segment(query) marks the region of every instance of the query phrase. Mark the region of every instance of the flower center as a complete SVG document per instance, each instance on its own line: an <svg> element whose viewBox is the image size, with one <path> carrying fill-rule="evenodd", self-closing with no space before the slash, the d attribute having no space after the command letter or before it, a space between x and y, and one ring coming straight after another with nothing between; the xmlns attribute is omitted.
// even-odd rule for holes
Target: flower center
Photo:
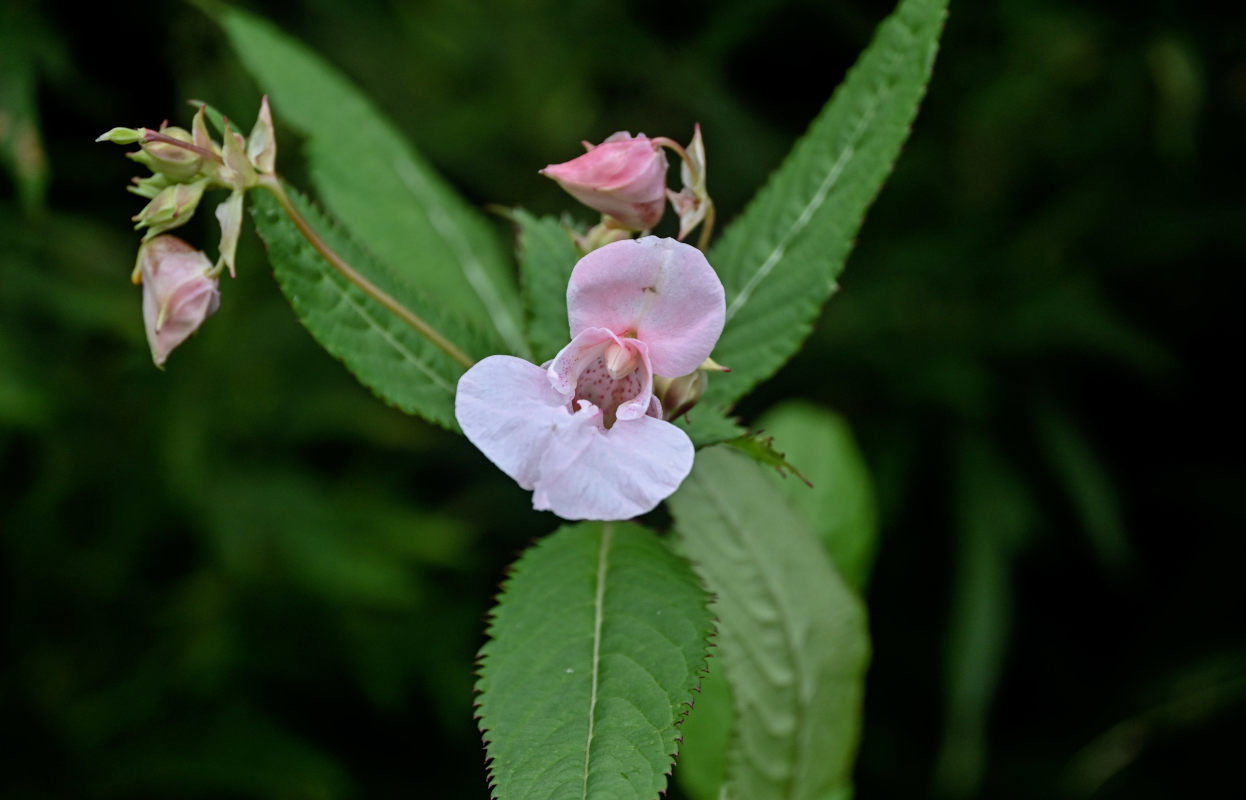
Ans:
<svg viewBox="0 0 1246 800"><path fill-rule="evenodd" d="M601 355L590 361L577 378L576 388L571 404L573 412L577 407L580 400L587 400L602 410L604 426L608 429L616 422L618 406L632 399L644 391L645 370L637 370L641 360L636 352L612 343Z"/></svg>

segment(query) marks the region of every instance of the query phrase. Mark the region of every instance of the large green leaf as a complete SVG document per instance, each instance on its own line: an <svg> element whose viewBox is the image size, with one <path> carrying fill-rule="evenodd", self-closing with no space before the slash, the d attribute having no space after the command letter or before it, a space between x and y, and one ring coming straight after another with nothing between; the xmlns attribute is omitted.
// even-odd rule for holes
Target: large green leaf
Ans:
<svg viewBox="0 0 1246 800"><path fill-rule="evenodd" d="M566 296L571 273L580 256L562 223L553 217L537 217L518 207L510 214L518 230L518 253L527 323L528 338L537 364L553 358L570 340Z"/></svg>
<svg viewBox="0 0 1246 800"><path fill-rule="evenodd" d="M869 470L846 420L834 412L806 402L788 401L766 412L757 422L758 428L773 439L774 445L811 485L772 470L771 475L814 532L823 540L837 570L849 585L859 591L864 588L873 564L877 543L877 510Z"/></svg>
<svg viewBox="0 0 1246 800"><path fill-rule="evenodd" d="M525 356L528 350L521 333L518 295L503 247L485 219L435 173L362 93L322 58L260 18L230 7L219 18L242 62L270 98L277 125L278 142L284 125L304 133L309 171L318 196L331 216L340 222L382 262L391 266L405 280L482 328L496 332L492 352L508 349Z"/></svg>
<svg viewBox="0 0 1246 800"><path fill-rule="evenodd" d="M632 524L586 523L563 527L527 551L516 564L493 614L489 641L481 650L480 726L486 740L494 798L593 798L603 800L652 800L665 790L677 745L677 722L684 716L704 667L712 621L706 606L708 597L690 568L649 530Z"/></svg>
<svg viewBox="0 0 1246 800"><path fill-rule="evenodd" d="M903 0L895 12L882 24L874 40L783 164L708 254L727 290L727 325L715 351L715 359L733 369L710 383L708 401L729 405L788 361L809 333L821 307L831 293L866 213L892 168L907 137L929 79L948 0Z"/></svg>
<svg viewBox="0 0 1246 800"><path fill-rule="evenodd" d="M735 700L722 797L737 800L822 800L833 792L848 789L859 733L864 676L870 652L863 604L833 568L823 546L764 473L764 468L734 449L719 446L702 450L689 477L669 501L680 545L717 599L711 608L718 619L717 645L710 669L721 668Z"/></svg>
<svg viewBox="0 0 1246 800"><path fill-rule="evenodd" d="M279 284L305 326L325 349L345 363L358 379L382 399L408 413L415 413L453 430L455 388L464 368L397 317L342 277L311 246L272 197L262 190L250 195L257 230L267 246L269 258ZM292 202L335 252L436 328L461 349L476 357L488 352L479 335L399 281L339 228L334 227L304 198L291 191Z"/></svg>

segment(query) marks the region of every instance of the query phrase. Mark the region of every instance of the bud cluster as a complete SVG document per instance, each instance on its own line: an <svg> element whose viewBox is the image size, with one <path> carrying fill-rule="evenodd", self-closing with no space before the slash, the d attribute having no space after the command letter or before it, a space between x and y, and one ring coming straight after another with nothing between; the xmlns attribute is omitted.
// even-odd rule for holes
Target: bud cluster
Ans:
<svg viewBox="0 0 1246 800"><path fill-rule="evenodd" d="M585 252L629 236L636 231L648 231L660 222L668 200L680 219L678 239L682 241L693 229L704 223L702 240L706 242L712 223L713 204L706 187L705 152L698 124L687 148L666 137L651 138L620 131L596 145L583 141L586 153L567 162L547 166L540 172L551 178L580 202L603 214L602 222L584 234L575 237L577 245ZM666 183L667 161L666 148L680 156L683 187L678 193L668 189Z"/></svg>
<svg viewBox="0 0 1246 800"><path fill-rule="evenodd" d="M146 206L133 218L136 230L145 230L132 278L134 283L143 285L144 321L153 359L161 367L170 352L200 326L219 306L219 274L226 268L234 276L237 246L241 230L244 193L260 184L260 176L275 174L276 146L271 114L266 96L262 101L257 120L248 138L232 129L228 120L222 120L222 142L214 141L207 127L207 105L200 105L190 131L164 123L157 129L115 127L96 139L126 145L137 144L140 149L126 155L149 169L152 175L133 179L127 190L149 200ZM211 263L203 252L167 232L186 224L197 210L207 190L230 189L229 197L218 205L214 212L222 230L217 263Z"/></svg>

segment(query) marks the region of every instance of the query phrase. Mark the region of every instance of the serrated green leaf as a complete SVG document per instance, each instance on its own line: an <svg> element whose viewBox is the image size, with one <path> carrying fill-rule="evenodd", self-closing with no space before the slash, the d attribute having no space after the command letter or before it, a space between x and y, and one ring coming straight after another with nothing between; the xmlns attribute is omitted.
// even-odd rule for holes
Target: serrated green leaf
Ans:
<svg viewBox="0 0 1246 800"><path fill-rule="evenodd" d="M674 420L675 424L685 430L697 447L703 447L727 441L744 435L748 432L724 411L708 406L697 405L687 414ZM711 382L715 379L716 373L710 377Z"/></svg>
<svg viewBox="0 0 1246 800"><path fill-rule="evenodd" d="M719 446L700 451L692 473L668 502L676 523L677 542L717 598L711 608L718 619L715 656L731 686L734 718L722 797L731 800L818 800L849 785L859 732L864 677L870 653L863 604L836 572L819 541L756 462L730 448Z"/></svg>
<svg viewBox="0 0 1246 800"><path fill-rule="evenodd" d="M580 256L562 223L551 216L538 217L516 207L510 215L518 230L518 256L524 303L527 317L527 332L535 362L539 364L551 359L570 341L566 296L571 273Z"/></svg>
<svg viewBox="0 0 1246 800"><path fill-rule="evenodd" d="M714 657L712 650L707 674L703 679L692 710L681 726L682 741L675 777L681 789L692 800L720 800L720 792L725 778L726 764L733 724L733 700L729 683L721 667L721 660Z"/></svg>
<svg viewBox="0 0 1246 800"><path fill-rule="evenodd" d="M260 18L232 7L223 12L219 19L240 59L269 97L279 130L283 124L305 133L309 171L318 197L330 214L409 283L483 329L496 332L492 353L507 349L526 357L528 349L521 332L519 298L504 250L485 219L438 175L361 92L322 58Z"/></svg>
<svg viewBox="0 0 1246 800"><path fill-rule="evenodd" d="M713 355L733 370L711 383L704 402L728 406L790 359L809 333L822 305L830 295L866 213L889 173L907 137L928 83L948 0L903 0L894 13L882 23L873 41L783 164L708 254L727 291L727 324Z"/></svg>
<svg viewBox="0 0 1246 800"><path fill-rule="evenodd" d="M383 400L408 413L414 413L450 429L457 429L454 417L455 387L465 369L433 344L340 275L308 243L273 198L265 191L251 192L252 212L258 232L265 242L276 279L307 329L325 349L342 361L361 383L369 387ZM386 291L439 330L459 348L477 357L488 350L478 334L404 285L339 229L330 225L321 213L299 194L290 192L294 205L333 250Z"/></svg>
<svg viewBox="0 0 1246 800"><path fill-rule="evenodd" d="M677 722L684 716L704 667L712 621L707 606L708 597L690 567L650 531L633 524L583 523L562 528L524 553L505 586L489 628L490 641L481 649L480 726L486 741L494 798L587 798L617 800L653 800L665 789L678 741Z"/></svg>
<svg viewBox="0 0 1246 800"><path fill-rule="evenodd" d="M776 446L784 452L787 461L802 473L809 483L776 476L777 483L794 507L824 543L838 572L857 591L863 591L873 565L878 535L877 510L872 480L863 456L845 419L832 411L809 403L792 401L773 408L757 420L757 425L764 434L772 437Z"/></svg>

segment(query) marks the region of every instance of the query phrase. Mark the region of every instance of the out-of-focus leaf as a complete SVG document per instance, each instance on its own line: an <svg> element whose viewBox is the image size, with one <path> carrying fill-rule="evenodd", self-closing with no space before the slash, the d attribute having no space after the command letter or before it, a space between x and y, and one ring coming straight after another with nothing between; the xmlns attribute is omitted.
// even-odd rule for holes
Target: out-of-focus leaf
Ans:
<svg viewBox="0 0 1246 800"><path fill-rule="evenodd" d="M1040 442L1082 525L1092 546L1107 568L1119 568L1131 559L1133 555L1127 538L1118 496L1107 472L1088 443L1065 413L1053 405L1045 404L1038 407L1036 430Z"/></svg>
<svg viewBox="0 0 1246 800"><path fill-rule="evenodd" d="M793 401L773 408L757 421L758 428L765 434L773 437L775 446L783 451L787 461L806 478L811 486L789 476L778 478L780 487L811 528L823 540L840 575L856 590L861 591L867 583L877 547L877 510L873 487L868 468L846 420L838 414L811 404Z"/></svg>
<svg viewBox="0 0 1246 800"><path fill-rule="evenodd" d="M225 796L243 798L344 798L352 795L351 782L345 770L327 754L295 736L264 715L248 708L234 708L216 714L208 720L178 721L135 740L99 751L98 777L93 788L104 796L168 796L182 793L190 786L198 796Z"/></svg>
<svg viewBox="0 0 1246 800"><path fill-rule="evenodd" d="M713 621L706 606L708 597L691 568L649 530L632 524L584 523L562 528L527 551L515 565L489 624L490 641L481 649L480 725L487 747L494 798L599 798L652 800L664 791L677 747L678 721L684 716L704 666Z"/></svg>
<svg viewBox="0 0 1246 800"><path fill-rule="evenodd" d="M335 605L408 610L422 601L422 591L415 568L452 566L465 557L462 552L471 542L464 525L432 513L366 499L358 490L328 489L296 473L236 473L214 482L212 495L229 501L205 504L213 541L223 566L241 581L272 582L280 575L291 587L323 598Z"/></svg>
<svg viewBox="0 0 1246 800"><path fill-rule="evenodd" d="M524 356L528 350L521 331L518 294L503 249L485 219L433 171L365 96L325 60L260 18L235 8L227 8L219 18L242 62L269 96L277 124L278 145L283 123L306 134L309 170L318 195L328 211L400 278L482 328L496 332L492 353L507 349Z"/></svg>
<svg viewBox="0 0 1246 800"><path fill-rule="evenodd" d="M936 765L933 788L939 796L954 798L975 797L987 764L987 722L1007 650L1012 614L1011 569L1017 553L1034 523L1036 509L1023 483L987 440L970 434L960 445L954 470L956 523L958 539L954 591L945 647L944 684L947 708L943 743Z"/></svg>
<svg viewBox="0 0 1246 800"><path fill-rule="evenodd" d="M539 218L518 207L510 213L518 232L518 251L522 289L527 319L527 335L537 364L553 358L570 340L566 296L571 273L580 256L561 222L549 216Z"/></svg>
<svg viewBox="0 0 1246 800"><path fill-rule="evenodd" d="M707 401L728 406L787 361L810 331L821 306L831 294L867 210L879 192L909 134L931 72L947 7L947 0L902 0L894 13L882 23L873 41L785 161L707 256L724 282L727 300L727 323L714 357L733 369L710 383Z"/></svg>
<svg viewBox="0 0 1246 800"><path fill-rule="evenodd" d="M678 543L717 598L711 608L718 620L716 657L732 687L734 721L722 795L711 795L736 800L823 800L829 792L849 786L860 728L864 676L870 654L864 606L836 572L822 544L790 506L782 492L762 475L765 469L741 453L721 446L700 451L692 473L668 502L676 523Z"/></svg>
<svg viewBox="0 0 1246 800"><path fill-rule="evenodd" d="M346 364L360 382L372 389L380 398L409 413L414 413L453 430L455 388L464 368L420 334L345 279L311 247L271 196L264 192L252 192L253 214L259 235L264 239L277 280L303 323L323 347ZM304 197L291 193L294 204L332 249L432 325L465 352L479 354L487 349L464 323L399 282L386 279L387 271L340 230L332 226Z"/></svg>
<svg viewBox="0 0 1246 800"><path fill-rule="evenodd" d="M32 22L17 5L6 4L0 11L0 164L13 178L21 206L28 215L42 208L49 180L48 160L40 131L36 98L35 50L30 29Z"/></svg>

